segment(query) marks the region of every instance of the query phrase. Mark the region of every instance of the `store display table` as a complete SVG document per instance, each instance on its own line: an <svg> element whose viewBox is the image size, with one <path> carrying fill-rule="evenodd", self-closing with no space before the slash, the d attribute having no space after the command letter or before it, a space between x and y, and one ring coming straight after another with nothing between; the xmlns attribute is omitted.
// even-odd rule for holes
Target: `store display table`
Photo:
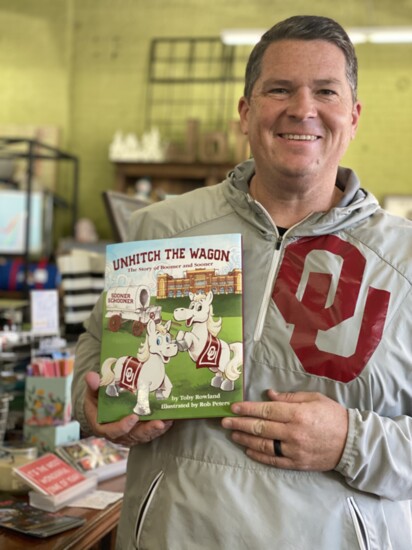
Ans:
<svg viewBox="0 0 412 550"><path fill-rule="evenodd" d="M64 514L85 518L86 520L83 526L43 539L22 535L0 527L0 550L21 550L28 547L38 550L113 550L115 546L115 540L117 525L119 520L122 500L116 502L103 510L69 507L63 508L60 512ZM124 492L126 476L123 475L98 484L98 489L119 492Z"/></svg>

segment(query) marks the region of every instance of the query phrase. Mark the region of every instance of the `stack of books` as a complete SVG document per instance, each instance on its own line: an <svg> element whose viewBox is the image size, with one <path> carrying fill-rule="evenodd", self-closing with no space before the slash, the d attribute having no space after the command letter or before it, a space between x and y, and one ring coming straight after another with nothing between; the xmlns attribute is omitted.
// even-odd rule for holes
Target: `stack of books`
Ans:
<svg viewBox="0 0 412 550"><path fill-rule="evenodd" d="M78 517L57 513L46 512L33 507L27 503L13 498L6 498L0 501L0 526L23 534L41 538L45 538L85 524L85 519Z"/></svg>
<svg viewBox="0 0 412 550"><path fill-rule="evenodd" d="M29 499L30 505L43 510L51 512L55 512L68 505L75 499L96 488L97 482L97 476L93 476L87 477L53 453L48 453L35 460L21 466L14 468L15 473L34 491L29 491Z"/></svg>

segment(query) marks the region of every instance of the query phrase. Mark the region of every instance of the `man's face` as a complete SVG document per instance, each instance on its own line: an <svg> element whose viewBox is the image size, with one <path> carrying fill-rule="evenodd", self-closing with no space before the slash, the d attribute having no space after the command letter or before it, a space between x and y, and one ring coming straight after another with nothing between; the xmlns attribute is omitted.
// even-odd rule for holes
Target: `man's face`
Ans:
<svg viewBox="0 0 412 550"><path fill-rule="evenodd" d="M263 56L260 76L254 85L250 101L243 97L238 104L242 131L248 135L258 177L283 178L335 178L337 166L356 130L360 113L360 103L353 103L351 89L346 76L346 61L343 52L335 45L322 40L281 40L270 45Z"/></svg>

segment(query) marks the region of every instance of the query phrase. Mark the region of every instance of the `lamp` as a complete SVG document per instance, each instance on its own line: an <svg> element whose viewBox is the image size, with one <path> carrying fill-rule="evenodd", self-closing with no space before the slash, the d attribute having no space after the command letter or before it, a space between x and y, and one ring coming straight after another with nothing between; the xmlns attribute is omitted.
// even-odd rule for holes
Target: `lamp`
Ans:
<svg viewBox="0 0 412 550"><path fill-rule="evenodd" d="M370 30L369 37L369 42L374 43L412 43L412 27L394 27L392 28L375 28Z"/></svg>
<svg viewBox="0 0 412 550"><path fill-rule="evenodd" d="M386 43L400 44L405 43L412 43L412 27L356 27L347 29L348 34L354 44L367 43L381 44ZM257 43L266 29L225 29L221 31L221 39L224 44L231 45L252 45Z"/></svg>
<svg viewBox="0 0 412 550"><path fill-rule="evenodd" d="M263 28L262 30L256 29L227 29L221 31L221 39L224 44L229 45L252 45L257 43L262 35L265 31Z"/></svg>

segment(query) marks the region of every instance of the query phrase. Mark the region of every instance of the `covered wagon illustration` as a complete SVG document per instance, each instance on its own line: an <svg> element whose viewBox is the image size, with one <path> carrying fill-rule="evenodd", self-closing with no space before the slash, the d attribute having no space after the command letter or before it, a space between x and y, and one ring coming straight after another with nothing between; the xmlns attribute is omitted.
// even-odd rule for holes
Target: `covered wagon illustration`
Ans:
<svg viewBox="0 0 412 550"><path fill-rule="evenodd" d="M150 291L148 287L143 285L138 286L127 286L115 287L108 290L106 296L106 316L108 319L108 329L113 332L117 332L123 324L129 321L132 323L131 330L134 336L139 336L143 333L148 322L152 319L156 324L161 321L161 306L150 306Z"/></svg>

